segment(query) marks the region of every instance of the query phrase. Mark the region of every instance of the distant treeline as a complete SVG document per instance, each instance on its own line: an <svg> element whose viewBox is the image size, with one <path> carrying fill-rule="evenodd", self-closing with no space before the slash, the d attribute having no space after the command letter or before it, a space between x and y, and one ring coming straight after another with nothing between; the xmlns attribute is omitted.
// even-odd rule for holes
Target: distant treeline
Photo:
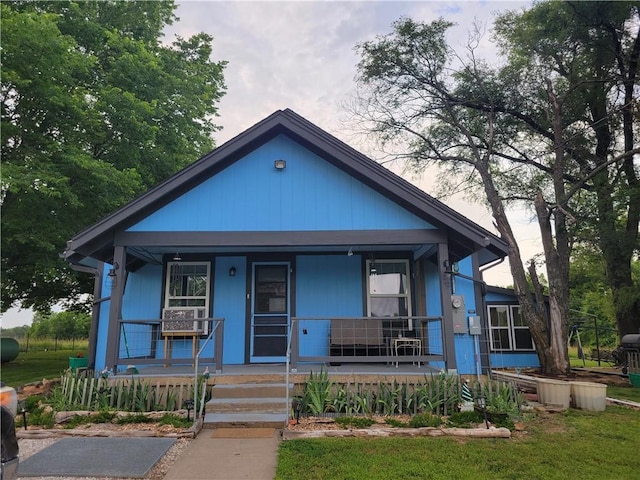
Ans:
<svg viewBox="0 0 640 480"><path fill-rule="evenodd" d="M29 338L33 339L38 338L50 338L62 340L67 340L88 338L90 329L91 319L90 315L84 312L70 311L63 311L46 314L38 313L34 314L33 321L31 326L25 325L16 327L0 329L0 334L4 337L11 337L19 340Z"/></svg>

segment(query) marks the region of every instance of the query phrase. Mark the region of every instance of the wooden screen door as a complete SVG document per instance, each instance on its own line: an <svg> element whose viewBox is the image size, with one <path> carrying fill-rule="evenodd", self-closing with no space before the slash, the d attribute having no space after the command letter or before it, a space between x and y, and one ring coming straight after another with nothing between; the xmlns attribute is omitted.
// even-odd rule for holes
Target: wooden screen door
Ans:
<svg viewBox="0 0 640 480"><path fill-rule="evenodd" d="M251 328L251 346L250 363L285 362L290 320L289 307L290 303L289 294L289 273L290 269L288 263L253 263L253 270Z"/></svg>

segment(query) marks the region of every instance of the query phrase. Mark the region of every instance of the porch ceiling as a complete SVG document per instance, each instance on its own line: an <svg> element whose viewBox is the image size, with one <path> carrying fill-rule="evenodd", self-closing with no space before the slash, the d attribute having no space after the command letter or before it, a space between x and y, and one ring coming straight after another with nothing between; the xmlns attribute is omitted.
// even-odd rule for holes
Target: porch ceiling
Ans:
<svg viewBox="0 0 640 480"><path fill-rule="evenodd" d="M162 264L164 256L178 253L182 255L199 254L220 254L225 255L238 254L267 253L341 253L348 256L350 250L353 255L368 255L372 252L401 252L408 251L413 253L416 257L429 250L423 244L412 244L378 245L370 244L368 245L298 246L224 247L220 246L182 247L131 247L127 249L127 253L146 263L153 263Z"/></svg>

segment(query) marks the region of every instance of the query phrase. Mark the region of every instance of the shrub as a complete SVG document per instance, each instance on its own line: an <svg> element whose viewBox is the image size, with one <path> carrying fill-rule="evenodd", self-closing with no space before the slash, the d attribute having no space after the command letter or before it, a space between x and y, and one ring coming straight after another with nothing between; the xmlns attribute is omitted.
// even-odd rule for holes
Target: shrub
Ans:
<svg viewBox="0 0 640 480"><path fill-rule="evenodd" d="M442 419L440 416L429 413L420 413L422 414L417 414L410 419L409 426L414 428L429 427L439 427L442 423Z"/></svg>
<svg viewBox="0 0 640 480"><path fill-rule="evenodd" d="M403 422L395 418L391 417L385 419L385 423L390 426L396 428L401 428L406 427L409 425L405 422Z"/></svg>
<svg viewBox="0 0 640 480"><path fill-rule="evenodd" d="M120 425L126 424L137 423L154 423L155 421L154 419L141 413L135 414L130 414L120 417L116 419L116 423Z"/></svg>
<svg viewBox="0 0 640 480"><path fill-rule="evenodd" d="M335 423L339 424L344 428L351 426L357 428L365 428L369 427L375 423L373 419L366 417L339 417L335 419Z"/></svg>
<svg viewBox="0 0 640 480"><path fill-rule="evenodd" d="M159 420L159 425L170 425L176 428L188 428L193 425L193 421L185 418L181 416L174 413L165 413Z"/></svg>
<svg viewBox="0 0 640 480"><path fill-rule="evenodd" d="M467 411L463 412L458 412L451 414L447 420L447 424L454 427L466 428L470 428L475 426L480 423L484 423L484 418L479 412L473 411Z"/></svg>

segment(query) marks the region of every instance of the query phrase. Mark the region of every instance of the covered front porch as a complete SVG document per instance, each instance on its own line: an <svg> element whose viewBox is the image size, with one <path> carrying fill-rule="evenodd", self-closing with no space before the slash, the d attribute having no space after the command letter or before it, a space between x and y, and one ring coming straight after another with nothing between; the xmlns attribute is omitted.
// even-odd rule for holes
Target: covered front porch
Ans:
<svg viewBox="0 0 640 480"><path fill-rule="evenodd" d="M119 355L112 370L115 375L134 368L144 374L175 374L182 371L192 375L198 371L221 374L247 367L269 368L271 364L285 366L287 372L300 373L330 367L336 371L345 370L353 372L354 367L371 373L410 368L417 371L438 371L446 368L443 317L410 316L410 317L292 317L287 329L285 361L248 365L224 365L224 319L120 320ZM179 321L183 329L188 322L189 330L178 331L171 324ZM277 342L277 329L274 336Z"/></svg>

